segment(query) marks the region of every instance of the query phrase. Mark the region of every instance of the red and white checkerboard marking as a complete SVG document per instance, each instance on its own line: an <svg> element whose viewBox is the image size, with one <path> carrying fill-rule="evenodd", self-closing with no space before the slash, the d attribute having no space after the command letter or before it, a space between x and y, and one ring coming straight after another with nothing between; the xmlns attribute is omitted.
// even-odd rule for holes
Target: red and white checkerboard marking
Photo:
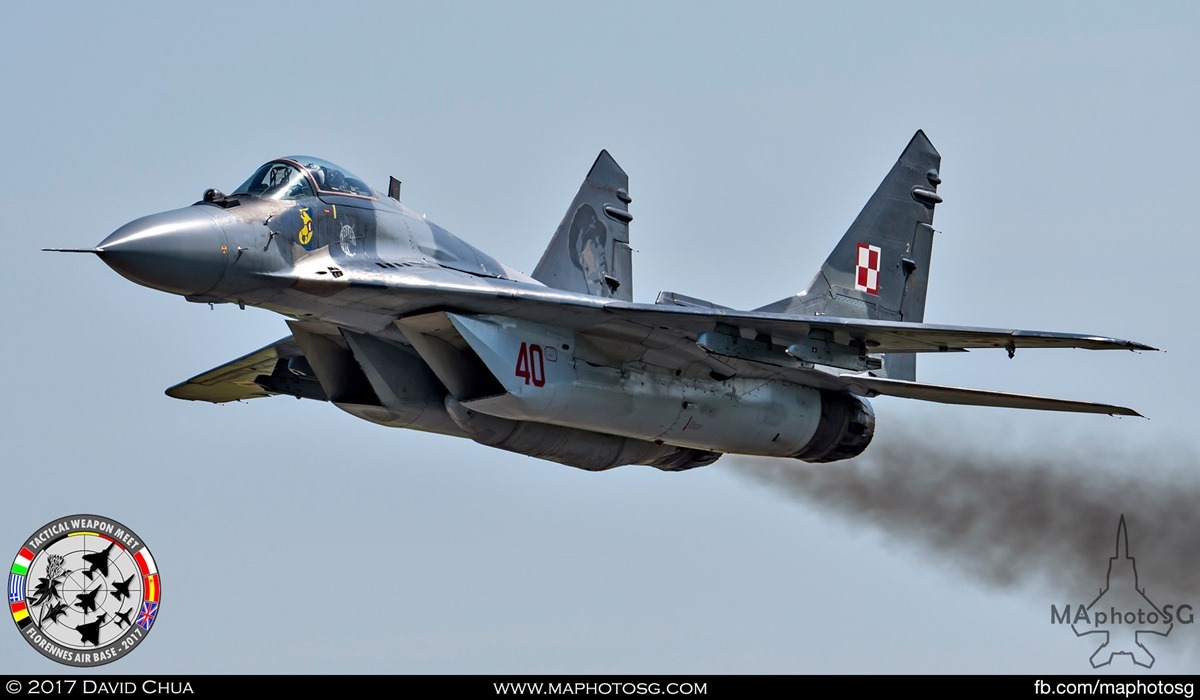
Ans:
<svg viewBox="0 0 1200 700"><path fill-rule="evenodd" d="M857 249L856 278L855 288L870 294L878 295L878 286L881 252L879 247L858 242Z"/></svg>

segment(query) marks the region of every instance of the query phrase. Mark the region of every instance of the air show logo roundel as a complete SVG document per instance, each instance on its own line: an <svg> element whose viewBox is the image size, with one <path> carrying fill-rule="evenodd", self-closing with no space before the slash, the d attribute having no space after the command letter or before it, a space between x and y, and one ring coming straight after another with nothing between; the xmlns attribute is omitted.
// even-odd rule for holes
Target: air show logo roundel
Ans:
<svg viewBox="0 0 1200 700"><path fill-rule="evenodd" d="M80 667L98 666L120 659L143 641L156 621L161 597L161 583L153 556L139 535L112 519L94 515L73 515L51 521L28 537L12 562L8 578L8 607L19 632L36 651L60 663Z"/></svg>

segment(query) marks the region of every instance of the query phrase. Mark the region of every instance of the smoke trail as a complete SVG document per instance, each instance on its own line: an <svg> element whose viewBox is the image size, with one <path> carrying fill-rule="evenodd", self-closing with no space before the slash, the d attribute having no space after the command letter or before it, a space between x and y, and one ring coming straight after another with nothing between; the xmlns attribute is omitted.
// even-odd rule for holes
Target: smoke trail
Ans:
<svg viewBox="0 0 1200 700"><path fill-rule="evenodd" d="M1140 581L1151 601L1200 601L1200 478L1195 472L1200 462L1187 448L1165 449L1160 444L1140 454L1111 455L1087 447L1067 450L1060 447L1034 454L987 454L964 451L962 438L936 440L927 430L899 430L906 438L877 440L862 457L843 463L815 465L789 460L738 458L727 460L736 472L784 491L806 504L881 529L887 536L960 569L987 584L1004 587L1026 584L1044 584L1058 597L1090 599L1104 583L1110 557L1114 556L1117 524L1123 513L1128 523L1130 555L1135 558Z"/></svg>

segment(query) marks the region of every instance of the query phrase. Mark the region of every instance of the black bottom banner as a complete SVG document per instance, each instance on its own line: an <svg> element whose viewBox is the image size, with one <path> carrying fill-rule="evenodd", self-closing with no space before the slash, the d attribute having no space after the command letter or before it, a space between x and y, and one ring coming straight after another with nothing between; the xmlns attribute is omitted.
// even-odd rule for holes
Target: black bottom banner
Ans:
<svg viewBox="0 0 1200 700"><path fill-rule="evenodd" d="M693 676L588 675L572 676L413 675L289 676L251 675L172 675L141 677L115 675L80 677L58 676L13 676L2 678L7 698L81 697L90 696L227 696L243 692L269 694L285 693L310 694L319 693L342 698L406 691L491 698L574 697L730 697L747 693L775 693L818 692L824 694L867 692L887 698L889 693L950 691L960 694L1003 693L1005 697L1069 696L1137 698L1150 697L1193 698L1195 677L1170 676L1151 679L1117 676L1087 677L1065 676L730 676L701 675Z"/></svg>

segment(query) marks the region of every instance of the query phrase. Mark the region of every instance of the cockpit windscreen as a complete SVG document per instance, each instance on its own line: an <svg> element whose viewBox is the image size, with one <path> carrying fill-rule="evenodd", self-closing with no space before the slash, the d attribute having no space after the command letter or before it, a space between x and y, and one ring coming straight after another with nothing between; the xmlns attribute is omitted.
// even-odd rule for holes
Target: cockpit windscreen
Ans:
<svg viewBox="0 0 1200 700"><path fill-rule="evenodd" d="M322 159L305 156L293 156L267 163L259 168L250 178L235 190L232 194L249 194L271 199L298 199L314 195L313 184L320 193L332 193L373 198L375 194L361 179L342 168Z"/></svg>

